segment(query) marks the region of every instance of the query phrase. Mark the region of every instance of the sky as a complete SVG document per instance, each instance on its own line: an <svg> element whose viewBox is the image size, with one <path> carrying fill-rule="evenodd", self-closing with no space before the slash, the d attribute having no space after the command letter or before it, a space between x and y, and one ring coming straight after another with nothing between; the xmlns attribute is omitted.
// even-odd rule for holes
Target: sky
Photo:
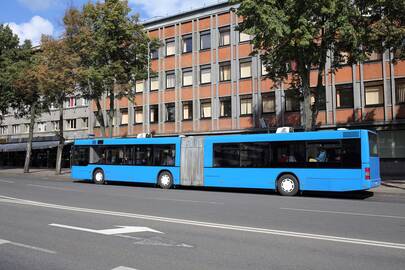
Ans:
<svg viewBox="0 0 405 270"><path fill-rule="evenodd" d="M63 32L62 21L65 9L71 6L80 8L81 6L89 1L95 2L97 0L0 0L0 24L5 24L9 25L13 32L19 36L21 44L26 39L30 39L34 45L38 45L42 34L50 35L57 37ZM204 5L216 3L219 0L128 0L132 12L140 14L141 19L144 20L162 16L166 16L196 8L203 7Z"/></svg>

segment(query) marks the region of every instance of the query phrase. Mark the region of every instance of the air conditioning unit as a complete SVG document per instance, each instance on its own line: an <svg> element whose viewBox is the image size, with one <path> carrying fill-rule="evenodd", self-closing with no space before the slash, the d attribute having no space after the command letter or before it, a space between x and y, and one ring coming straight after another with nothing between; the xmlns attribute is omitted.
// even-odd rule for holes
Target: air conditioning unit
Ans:
<svg viewBox="0 0 405 270"><path fill-rule="evenodd" d="M137 135L137 138L150 138L151 136L151 134L149 133L141 133Z"/></svg>
<svg viewBox="0 0 405 270"><path fill-rule="evenodd" d="M279 127L278 129L277 127L276 133L289 133L294 132L294 129L291 127Z"/></svg>

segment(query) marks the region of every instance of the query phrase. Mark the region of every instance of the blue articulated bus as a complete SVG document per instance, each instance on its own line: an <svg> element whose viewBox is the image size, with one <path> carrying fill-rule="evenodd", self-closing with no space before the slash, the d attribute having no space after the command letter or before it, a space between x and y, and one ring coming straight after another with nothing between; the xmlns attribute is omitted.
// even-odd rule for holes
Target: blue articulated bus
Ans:
<svg viewBox="0 0 405 270"><path fill-rule="evenodd" d="M275 189L282 195L295 195L300 191L345 191L366 190L380 185L379 159L377 149L377 135L373 132L365 130L340 130L336 131L301 132L293 133L234 135L151 138L124 138L76 140L72 152L72 174L73 179L90 180L100 185L108 181L121 181L147 183L153 183L165 189L178 185L191 186L266 189Z"/></svg>

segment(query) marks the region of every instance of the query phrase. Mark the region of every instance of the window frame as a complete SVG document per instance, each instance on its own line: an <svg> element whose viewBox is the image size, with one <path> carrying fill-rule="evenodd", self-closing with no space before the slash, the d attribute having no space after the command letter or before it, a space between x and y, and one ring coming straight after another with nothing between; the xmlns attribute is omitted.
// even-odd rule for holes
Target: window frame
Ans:
<svg viewBox="0 0 405 270"><path fill-rule="evenodd" d="M210 99L203 99L201 100L200 101L200 119L211 119L212 117L212 100ZM209 104L210 106L210 115L209 117L203 116L203 104Z"/></svg>
<svg viewBox="0 0 405 270"><path fill-rule="evenodd" d="M210 50L211 48L211 31L209 30L204 30L206 31L201 31L200 34L200 42L199 46L200 44L199 50L202 51ZM205 48L203 48L203 41L202 37L207 37L205 36L209 36L209 47Z"/></svg>
<svg viewBox="0 0 405 270"><path fill-rule="evenodd" d="M301 109L301 103L298 97L290 93L297 92L298 95L298 90L296 89L290 89L288 90L284 90L284 103L285 112L299 112ZM297 99L299 100L294 102L298 102L298 108L287 109L287 97L292 97L293 95L296 100Z"/></svg>
<svg viewBox="0 0 405 270"><path fill-rule="evenodd" d="M211 84L212 82L212 70L211 65L202 65L204 66L200 66L200 85ZM209 82L203 82L202 79L202 71L204 71L205 70L209 70L210 74L210 78Z"/></svg>
<svg viewBox="0 0 405 270"><path fill-rule="evenodd" d="M222 118L228 118L232 117L232 98L231 96L227 96L225 97L220 97L219 102L219 117ZM224 113L222 113L222 106L223 102L225 104L225 102L229 102L229 114L226 114L225 105L224 107Z"/></svg>
<svg viewBox="0 0 405 270"><path fill-rule="evenodd" d="M176 43L174 38L170 38L172 39L166 39L165 42L165 57L171 57L175 55L176 55ZM174 48L174 49L172 54L168 54L168 44L173 44Z"/></svg>
<svg viewBox="0 0 405 270"><path fill-rule="evenodd" d="M228 82L232 80L232 67L230 62L228 61L224 62L219 63L219 81L222 82ZM229 79L224 79L222 75L222 69L226 67L229 67Z"/></svg>
<svg viewBox="0 0 405 270"><path fill-rule="evenodd" d="M159 76L152 76L154 77L150 77L149 90L150 92L155 91L159 91L160 87L159 84L160 84L159 80ZM157 88L152 89L152 82L156 82L154 80L156 79L157 84Z"/></svg>
<svg viewBox="0 0 405 270"><path fill-rule="evenodd" d="M134 125L142 124L144 122L143 107L144 106L137 106L135 107L134 108ZM137 112L141 112L142 117L142 121L140 122L137 121Z"/></svg>
<svg viewBox="0 0 405 270"><path fill-rule="evenodd" d="M379 107L384 106L384 85L383 81L376 81L374 82L365 82L364 85L364 103L365 107ZM378 103L372 104L368 104L367 101L367 87L368 89L373 88L377 88L377 86L380 90L378 91L379 97L382 101ZM374 90L373 92L375 92Z"/></svg>
<svg viewBox="0 0 405 270"><path fill-rule="evenodd" d="M262 114L272 114L276 113L276 102L275 93L273 90L272 92L268 92L262 93L261 100L261 104ZM264 110L264 102L263 104L264 98L265 98L269 97L273 99L274 107L274 111L266 112Z"/></svg>
<svg viewBox="0 0 405 270"><path fill-rule="evenodd" d="M173 102L169 103L165 103L165 122L175 122L176 120L176 110L175 103ZM169 114L169 110L172 110L173 108L173 112L170 112ZM171 116L173 117L169 119L169 116Z"/></svg>
<svg viewBox="0 0 405 270"><path fill-rule="evenodd" d="M193 70L188 68L187 69L183 69L182 72L182 86L185 87L189 87L193 86ZM185 82L185 77L184 75L186 74L191 74L191 84L187 84L186 86Z"/></svg>
<svg viewBox="0 0 405 270"><path fill-rule="evenodd" d="M351 84L342 84L338 85L335 85L335 93L336 105L336 109L350 109L354 108L354 92L353 85ZM347 90L350 89L351 89L351 106L338 106L338 91L342 91Z"/></svg>
<svg viewBox="0 0 405 270"><path fill-rule="evenodd" d="M230 26L225 26L218 29L219 37L219 42L218 46L219 48L224 47L230 46L232 42L231 41L231 31ZM224 45L223 40L224 42L222 34L224 33L228 33L229 37L229 43Z"/></svg>
<svg viewBox="0 0 405 270"><path fill-rule="evenodd" d="M193 120L193 101L189 100L191 101L183 101L182 104L182 121L186 121ZM184 106L186 103L189 109L189 112L188 113L189 117L187 118L184 117L184 108L185 108Z"/></svg>
<svg viewBox="0 0 405 270"><path fill-rule="evenodd" d="M405 104L405 78L398 78L400 79L395 79L395 104L399 105L403 105ZM400 101L398 97L400 96L399 93L399 86L401 85L403 86L403 90L402 91L404 92L403 95L403 101Z"/></svg>
<svg viewBox="0 0 405 270"><path fill-rule="evenodd" d="M241 95L239 101L240 101L239 104L240 109L239 114L241 117L250 116L253 114L253 99L252 95ZM242 113L242 101L247 101L245 100L250 100L250 112Z"/></svg>
<svg viewBox="0 0 405 270"><path fill-rule="evenodd" d="M252 78L252 59L250 58L246 58L248 59L240 59L239 62L239 78L243 80L244 79L248 79ZM249 64L250 71L248 72L250 73L249 76L243 76L242 78L242 65L246 65L244 64Z"/></svg>
<svg viewBox="0 0 405 270"><path fill-rule="evenodd" d="M186 54L194 52L193 51L193 38L192 34L186 34L181 37L182 50L182 54ZM186 44L186 49L188 44L189 43L185 43L185 41L190 40L191 40L191 46L190 50L185 50L185 47L184 47Z"/></svg>
<svg viewBox="0 0 405 270"><path fill-rule="evenodd" d="M149 105L149 123L156 124L154 123L159 123L159 105L157 104L151 104L153 105ZM151 116L152 112L152 108L155 112L154 115L156 119L155 121L152 121L152 117Z"/></svg>
<svg viewBox="0 0 405 270"><path fill-rule="evenodd" d="M174 70L170 70L172 71L166 71L165 76L165 89L174 89L176 86L176 75ZM173 86L168 87L168 76L173 76L174 82L173 81Z"/></svg>

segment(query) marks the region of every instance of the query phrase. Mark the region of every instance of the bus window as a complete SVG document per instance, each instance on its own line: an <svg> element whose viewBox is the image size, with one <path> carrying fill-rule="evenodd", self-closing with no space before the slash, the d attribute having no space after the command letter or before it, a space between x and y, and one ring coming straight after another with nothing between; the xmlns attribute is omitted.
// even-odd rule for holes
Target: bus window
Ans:
<svg viewBox="0 0 405 270"><path fill-rule="evenodd" d="M345 139L343 140L342 141L342 156L341 154L342 160L341 158L343 168L360 168L361 166L361 146L360 139Z"/></svg>
<svg viewBox="0 0 405 270"><path fill-rule="evenodd" d="M119 147L110 147L106 148L105 154L106 158L106 162L103 164L112 165L120 165L123 163L124 153L124 147L120 146L122 147L117 146Z"/></svg>
<svg viewBox="0 0 405 270"><path fill-rule="evenodd" d="M336 168L341 167L342 153L342 147L340 141L328 141L324 142L311 142L307 144L307 159L309 166L314 167L329 167Z"/></svg>
<svg viewBox="0 0 405 270"><path fill-rule="evenodd" d="M148 166L152 165L152 159L153 147L150 145L137 145L139 146L135 146L135 165L144 166Z"/></svg>
<svg viewBox="0 0 405 270"><path fill-rule="evenodd" d="M272 160L272 166L279 167L302 167L305 162L305 142L291 142L289 143L271 143L271 147L273 159Z"/></svg>
<svg viewBox="0 0 405 270"><path fill-rule="evenodd" d="M89 147L74 147L73 152L73 156L72 165L75 166L87 166L89 162Z"/></svg>
<svg viewBox="0 0 405 270"><path fill-rule="evenodd" d="M239 144L228 143L226 144L214 144L214 167L239 167L240 165L240 151Z"/></svg>
<svg viewBox="0 0 405 270"><path fill-rule="evenodd" d="M369 132L368 131L369 137L369 148L370 156L375 157L379 156L378 155L378 151L377 136L376 134Z"/></svg>
<svg viewBox="0 0 405 270"><path fill-rule="evenodd" d="M93 164L105 164L105 148L102 146L95 146L97 147L92 147L92 152L91 159L90 163Z"/></svg>
<svg viewBox="0 0 405 270"><path fill-rule="evenodd" d="M174 166L175 164L175 145L155 145L154 148L154 163L152 163L156 166Z"/></svg>
<svg viewBox="0 0 405 270"><path fill-rule="evenodd" d="M257 167L259 168L268 167L270 163L270 147L269 143L242 143L240 146L240 167Z"/></svg>

